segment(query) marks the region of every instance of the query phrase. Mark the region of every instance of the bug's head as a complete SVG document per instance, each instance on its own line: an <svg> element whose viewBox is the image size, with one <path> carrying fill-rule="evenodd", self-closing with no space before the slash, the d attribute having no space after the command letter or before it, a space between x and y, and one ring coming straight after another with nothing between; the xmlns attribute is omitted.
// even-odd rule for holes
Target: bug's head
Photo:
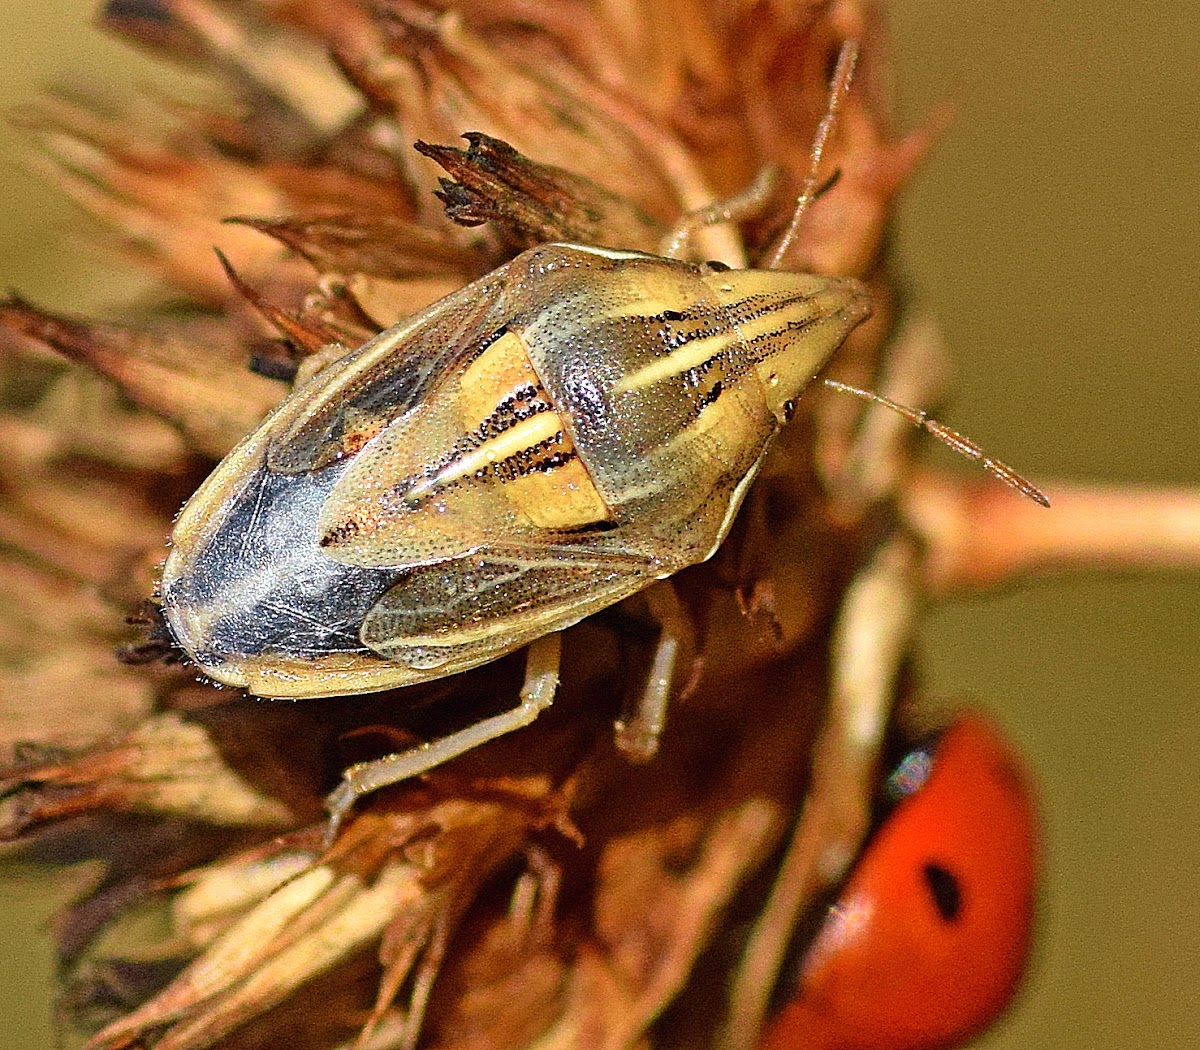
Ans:
<svg viewBox="0 0 1200 1050"><path fill-rule="evenodd" d="M865 285L852 278L832 277L772 270L730 270L714 270L703 278L720 303L729 322L737 330L744 351L752 361L771 411L783 422L789 418L795 401L854 327L871 313L870 299Z"/></svg>

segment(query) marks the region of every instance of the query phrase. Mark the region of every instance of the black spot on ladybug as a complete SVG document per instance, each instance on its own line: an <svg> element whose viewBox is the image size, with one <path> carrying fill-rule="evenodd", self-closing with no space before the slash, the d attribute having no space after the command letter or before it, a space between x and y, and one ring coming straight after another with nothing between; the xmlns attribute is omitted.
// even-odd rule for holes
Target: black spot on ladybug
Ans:
<svg viewBox="0 0 1200 1050"><path fill-rule="evenodd" d="M958 878L948 869L939 864L931 862L923 866L922 875L938 913L945 922L953 922L958 918L961 908L961 888Z"/></svg>

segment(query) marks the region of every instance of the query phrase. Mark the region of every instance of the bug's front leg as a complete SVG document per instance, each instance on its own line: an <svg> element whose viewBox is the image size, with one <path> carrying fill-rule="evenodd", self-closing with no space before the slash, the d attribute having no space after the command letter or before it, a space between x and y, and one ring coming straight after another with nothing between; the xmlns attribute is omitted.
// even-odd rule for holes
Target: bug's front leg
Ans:
<svg viewBox="0 0 1200 1050"><path fill-rule="evenodd" d="M780 177L780 169L768 164L760 170L752 183L738 193L682 215L659 243L657 254L670 259L686 258L692 245L692 239L699 231L713 226L756 218L762 215L770 201ZM745 266L745 258L722 260L730 265Z"/></svg>
<svg viewBox="0 0 1200 1050"><path fill-rule="evenodd" d="M919 600L921 564L916 543L908 533L897 532L884 542L850 585L842 601L831 642L829 708L814 747L809 791L770 897L750 939L732 989L725 1050L746 1047L760 1025L772 987L800 911L822 890L840 879L857 851L868 822L868 805L882 739L892 707L896 677L909 649ZM819 455L831 491L852 513L893 498L907 470L906 421L889 413L871 415L831 402L824 409L818 433L824 437ZM924 403L940 393L947 365L944 347L930 321L910 319L888 349L883 384L889 395Z"/></svg>
<svg viewBox="0 0 1200 1050"><path fill-rule="evenodd" d="M917 546L910 537L899 532L885 542L846 590L831 641L829 707L815 745L808 793L768 901L752 932L732 988L724 1050L745 1050L759 1030L771 991L800 912L817 894L841 878L857 851L868 824L868 804L882 739L894 698L896 677L909 649L919 594Z"/></svg>
<svg viewBox="0 0 1200 1050"><path fill-rule="evenodd" d="M674 686L678 680L681 663L695 655L695 626L671 582L665 579L649 589L644 595L651 615L658 623L660 631L649 673L629 716L618 720L614 726L616 746L628 757L637 763L647 761L656 755L661 734L665 726L666 710Z"/></svg>
<svg viewBox="0 0 1200 1050"><path fill-rule="evenodd" d="M561 633L555 632L533 641L528 647L525 677L518 705L507 712L482 720L459 731L407 750L356 764L344 770L342 782L325 800L330 815L325 836L326 846L332 844L345 817L358 799L377 790L419 775L482 744L528 725L552 704L557 690L561 657Z"/></svg>

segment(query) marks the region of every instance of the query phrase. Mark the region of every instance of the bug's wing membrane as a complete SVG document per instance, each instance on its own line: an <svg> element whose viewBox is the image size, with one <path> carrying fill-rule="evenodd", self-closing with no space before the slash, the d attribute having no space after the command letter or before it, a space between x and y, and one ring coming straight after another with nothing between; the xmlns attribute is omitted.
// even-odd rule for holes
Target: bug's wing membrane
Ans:
<svg viewBox="0 0 1200 1050"><path fill-rule="evenodd" d="M360 453L322 508L316 528L326 555L344 564L371 567L407 568L468 555L490 541L517 541L530 530L518 522L501 490L475 477L473 471L461 467L461 456L446 461L445 450L452 449L459 432L452 398L436 395L393 423ZM460 469L466 472L447 483L444 474Z"/></svg>
<svg viewBox="0 0 1200 1050"><path fill-rule="evenodd" d="M268 463L271 470L284 473L301 473L319 469L358 451L369 439L420 403L442 375L471 353L482 335L500 329L511 315L525 307L529 296L520 280L526 270L509 264L466 286L379 335L327 367L289 398L273 421Z"/></svg>
<svg viewBox="0 0 1200 1050"><path fill-rule="evenodd" d="M511 652L548 633L563 629L639 590L655 577L648 560L549 548L510 551L488 549L464 559L447 572L445 564L416 568L384 594L364 619L360 633L362 642L382 657L441 675L472 667Z"/></svg>

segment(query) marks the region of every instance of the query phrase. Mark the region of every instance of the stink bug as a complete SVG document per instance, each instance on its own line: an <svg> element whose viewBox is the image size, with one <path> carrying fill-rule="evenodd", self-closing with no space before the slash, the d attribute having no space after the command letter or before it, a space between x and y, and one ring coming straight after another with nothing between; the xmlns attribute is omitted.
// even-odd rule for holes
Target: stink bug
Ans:
<svg viewBox="0 0 1200 1050"><path fill-rule="evenodd" d="M211 678L269 697L325 696L408 685L468 670L535 641L710 556L724 537L768 447L805 385L869 308L857 281L773 271L725 270L628 252L554 243L533 249L329 366L293 394L217 468L180 515L162 581L163 609L175 638ZM553 666L539 680L551 683L525 706L526 721L553 696Z"/></svg>
<svg viewBox="0 0 1200 1050"><path fill-rule="evenodd" d="M361 346L343 353L296 390L222 462L185 507L176 524L160 590L165 618L175 639L210 678L266 697L318 697L406 686L462 672L531 644L521 706L410 753L352 767L330 801L335 824L358 795L422 772L478 744L526 724L552 701L557 681L559 631L715 553L774 439L805 388L870 307L864 287L851 278L795 273L778 269L801 216L816 193L817 170L839 101L848 89L857 48L847 43L840 57L828 108L791 226L760 270L557 242L534 248ZM630 747L652 754L671 677L664 673L647 692ZM691 228L727 220L744 202L691 215L666 243L681 254Z"/></svg>
<svg viewBox="0 0 1200 1050"><path fill-rule="evenodd" d="M635 253L553 243L533 249L332 364L291 396L219 466L180 515L163 578L164 611L175 636L210 677L266 697L319 696L403 686L467 670L525 645L711 555L722 540L769 444L805 385L869 307L857 281L774 271L727 271Z"/></svg>

